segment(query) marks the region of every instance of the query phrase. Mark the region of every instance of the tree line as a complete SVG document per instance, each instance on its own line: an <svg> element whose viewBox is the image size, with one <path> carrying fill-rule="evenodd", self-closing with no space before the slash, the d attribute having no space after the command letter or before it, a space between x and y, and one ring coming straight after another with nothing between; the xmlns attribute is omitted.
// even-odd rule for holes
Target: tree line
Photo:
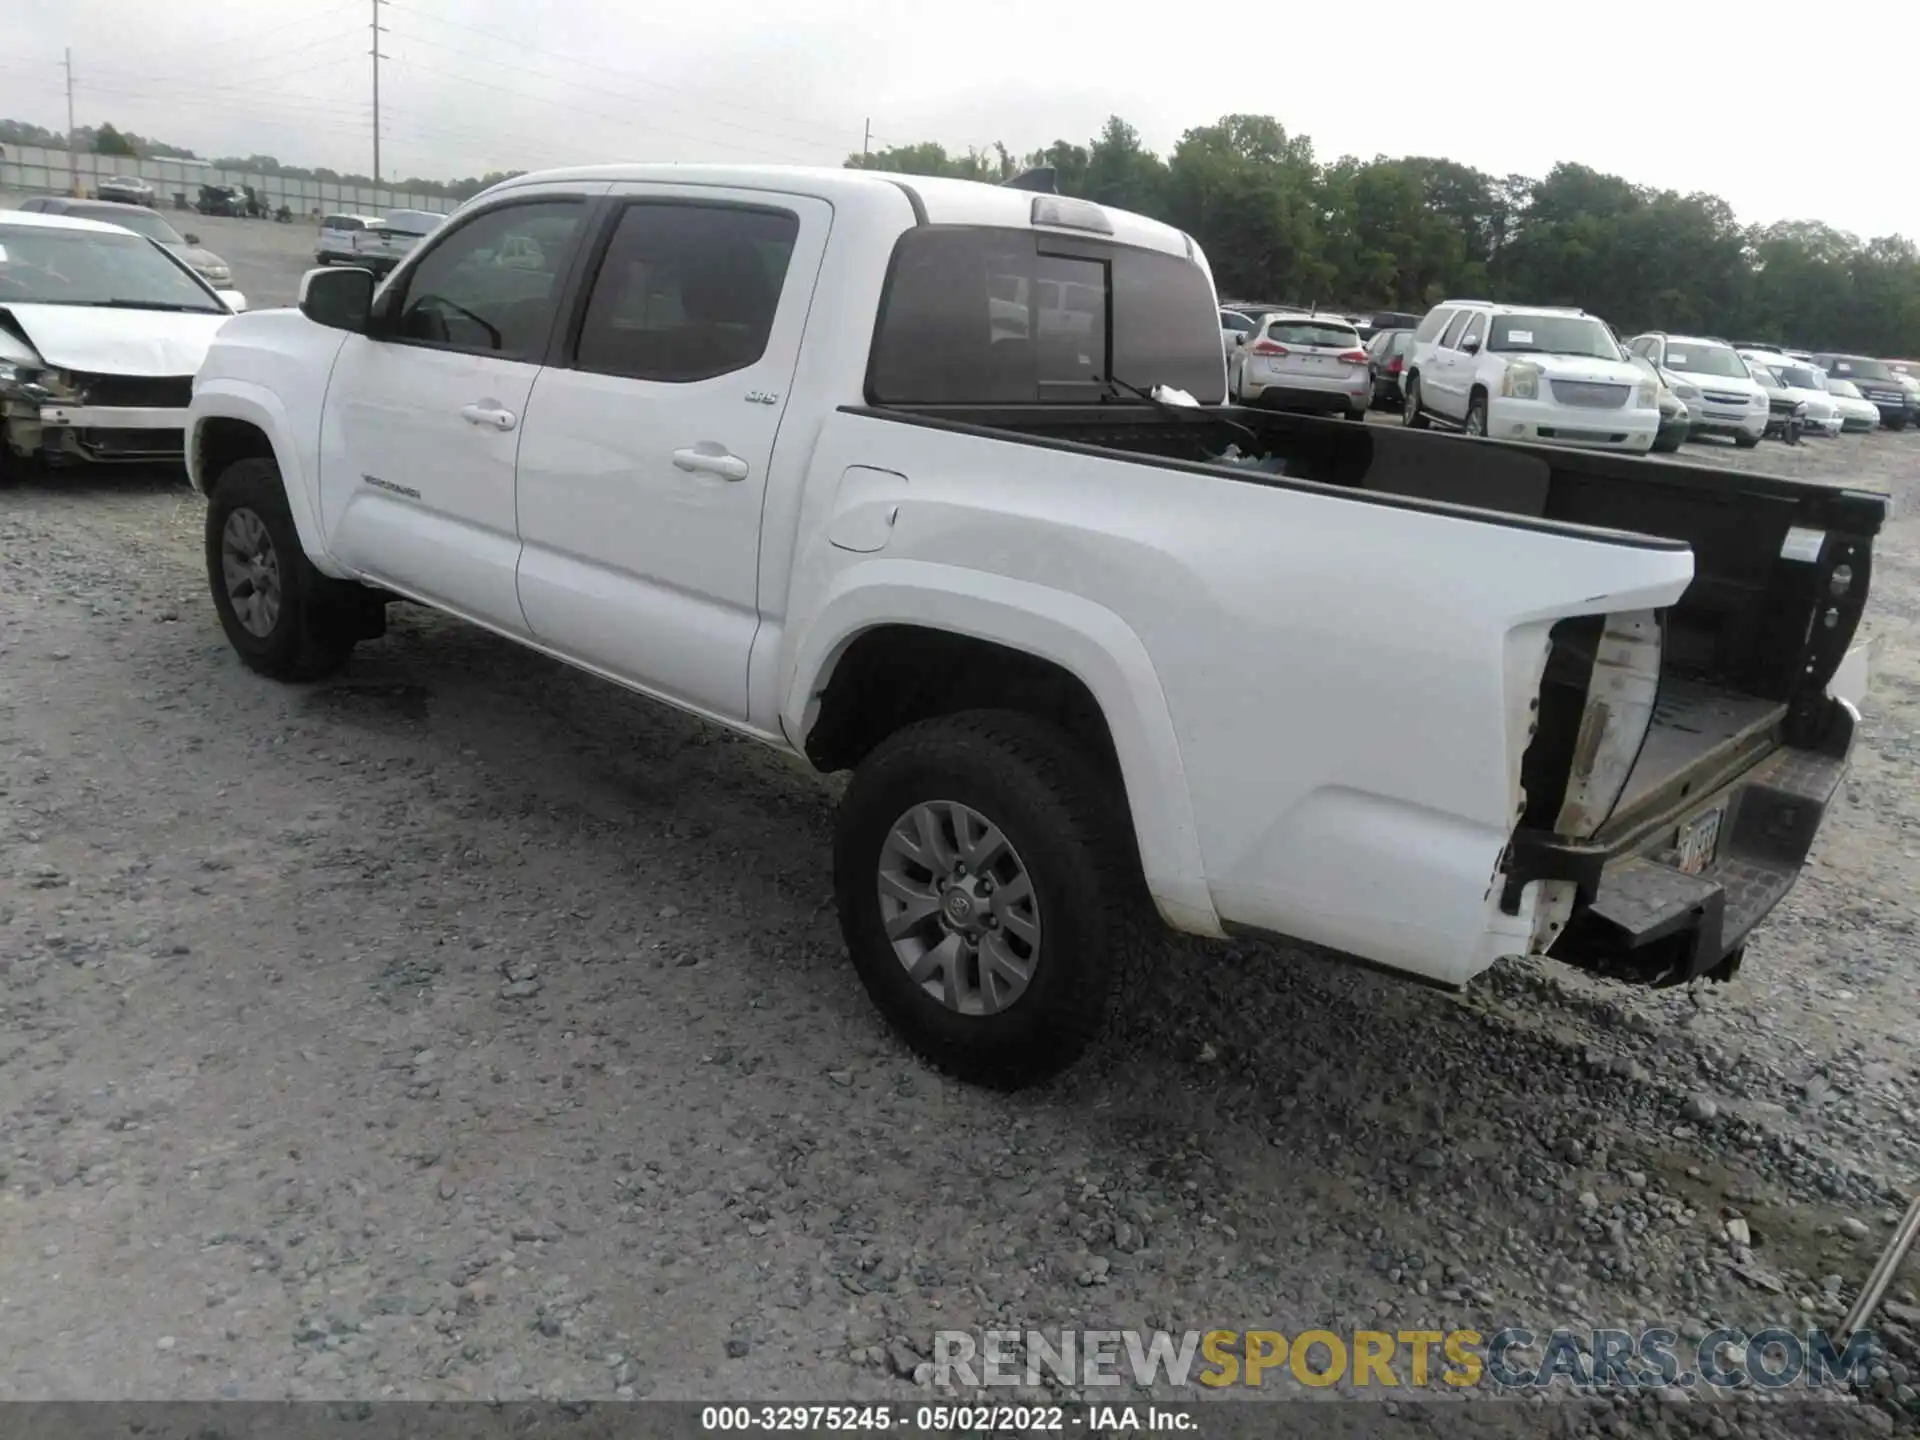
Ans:
<svg viewBox="0 0 1920 1440"><path fill-rule="evenodd" d="M1557 164L1545 177L1495 176L1454 161L1429 157L1317 160L1309 137L1291 134L1270 116L1235 114L1185 132L1165 159L1144 147L1137 131L1116 115L1088 145L1061 142L1019 157L1000 145L957 155L932 142L847 157L849 167L1000 181L1033 166L1052 166L1061 192L1153 216L1188 232L1204 247L1222 295L1261 301L1420 312L1447 295L1581 307L1604 318L1624 335L1655 328L1894 356L1920 356L1920 250L1903 236L1862 239L1814 220L1743 226L1722 198L1643 187L1576 163Z"/></svg>

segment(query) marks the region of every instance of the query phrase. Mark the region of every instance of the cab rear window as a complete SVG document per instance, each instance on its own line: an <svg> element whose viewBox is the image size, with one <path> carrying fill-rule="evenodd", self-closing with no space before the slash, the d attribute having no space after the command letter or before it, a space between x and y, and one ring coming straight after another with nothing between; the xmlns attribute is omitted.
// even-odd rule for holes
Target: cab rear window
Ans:
<svg viewBox="0 0 1920 1440"><path fill-rule="evenodd" d="M1219 311L1205 272L1190 259L1109 242L1055 237L1010 227L919 226L900 237L891 260L869 358L867 397L875 404L1001 404L1094 402L1117 388L1172 386L1207 404L1225 399Z"/></svg>

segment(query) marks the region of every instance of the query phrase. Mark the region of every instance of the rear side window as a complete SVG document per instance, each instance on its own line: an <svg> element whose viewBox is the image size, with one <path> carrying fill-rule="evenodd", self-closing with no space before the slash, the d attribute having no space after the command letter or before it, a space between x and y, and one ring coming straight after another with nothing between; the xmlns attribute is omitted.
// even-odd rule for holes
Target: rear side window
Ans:
<svg viewBox="0 0 1920 1440"><path fill-rule="evenodd" d="M1460 337L1473 312L1461 311L1455 314L1440 342L1443 348L1455 348Z"/></svg>
<svg viewBox="0 0 1920 1440"><path fill-rule="evenodd" d="M790 211L675 202L633 204L623 212L594 282L576 350L577 367L600 373L668 383L687 383L739 371L757 362L765 352L799 229L799 218Z"/></svg>
<svg viewBox="0 0 1920 1440"><path fill-rule="evenodd" d="M1442 307L1430 312L1414 332L1415 343L1429 343L1435 340L1455 316L1456 312L1449 308Z"/></svg>
<svg viewBox="0 0 1920 1440"><path fill-rule="evenodd" d="M1204 404L1225 398L1218 309L1204 271L1186 258L1104 242L1061 240L1011 228L924 226L905 232L895 246L869 361L867 392L872 403L959 404L1092 401L1108 391L1104 376L1144 389L1163 384L1187 391Z"/></svg>

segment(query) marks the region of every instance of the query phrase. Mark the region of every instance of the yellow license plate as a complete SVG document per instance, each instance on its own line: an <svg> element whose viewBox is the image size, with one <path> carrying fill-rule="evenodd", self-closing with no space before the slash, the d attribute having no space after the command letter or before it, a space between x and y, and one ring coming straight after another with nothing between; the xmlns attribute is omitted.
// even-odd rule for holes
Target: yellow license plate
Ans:
<svg viewBox="0 0 1920 1440"><path fill-rule="evenodd" d="M1724 814L1724 805L1695 816L1680 827L1676 844L1678 869L1685 874L1698 874L1712 863L1717 853L1717 845Z"/></svg>

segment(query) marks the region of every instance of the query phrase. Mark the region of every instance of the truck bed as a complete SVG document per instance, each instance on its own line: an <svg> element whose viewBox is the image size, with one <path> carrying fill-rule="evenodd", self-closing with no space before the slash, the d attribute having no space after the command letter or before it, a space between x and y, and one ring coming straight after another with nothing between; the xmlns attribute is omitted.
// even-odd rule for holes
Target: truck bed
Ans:
<svg viewBox="0 0 1920 1440"><path fill-rule="evenodd" d="M1527 445L1234 407L1180 413L1139 402L1066 406L966 406L859 408L861 413L1151 461L1171 471L1224 472L1258 485L1333 487L1360 501L1451 510L1486 523L1558 528L1577 526L1685 541L1695 556L1695 581L1665 619L1662 714L1629 790L1642 797L1714 744L1712 734L1779 715L1798 698L1821 693L1850 640L1867 587L1871 540L1883 519L1883 496L1749 472L1539 445ZM1817 578L1847 566L1853 583L1826 635L1809 635Z"/></svg>

